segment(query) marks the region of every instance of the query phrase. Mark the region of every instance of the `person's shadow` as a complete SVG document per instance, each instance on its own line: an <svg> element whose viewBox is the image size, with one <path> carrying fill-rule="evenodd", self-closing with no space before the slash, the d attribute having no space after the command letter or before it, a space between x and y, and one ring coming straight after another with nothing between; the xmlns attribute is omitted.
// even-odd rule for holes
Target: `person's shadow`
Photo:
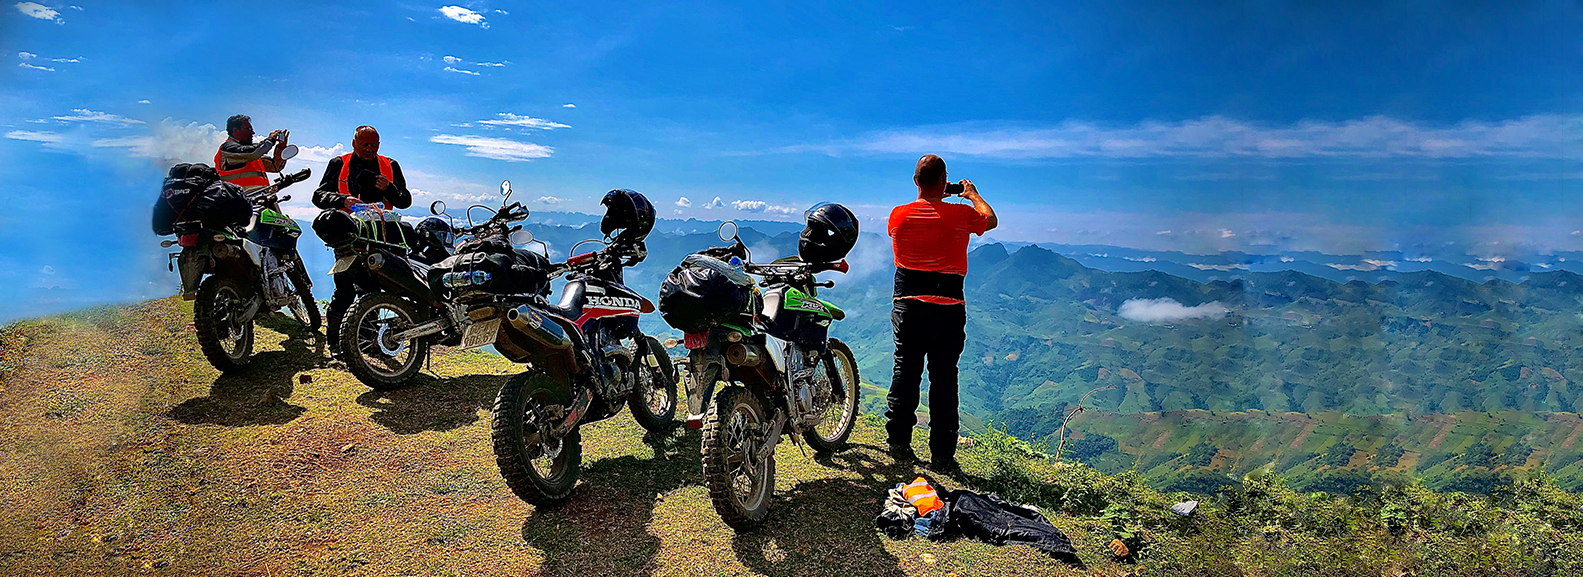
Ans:
<svg viewBox="0 0 1583 577"><path fill-rule="evenodd" d="M653 574L661 542L647 530L654 515L656 497L682 487L701 484L701 466L698 450L701 440L698 430L684 430L659 434L647 433L642 440L653 448L655 456L647 459L630 456L603 459L584 466L580 475L581 482L568 502L554 506L536 507L521 527L525 543L544 552L543 575L618 575Z"/></svg>
<svg viewBox="0 0 1583 577"><path fill-rule="evenodd" d="M307 409L287 402L294 391L296 373L328 366L324 341L293 320L259 318L258 325L288 336L281 344L282 350L256 353L246 367L233 373L223 374L214 381L207 396L189 399L171 408L166 414L170 419L189 424L214 424L233 427L253 425L278 425L290 422L304 413Z"/></svg>
<svg viewBox="0 0 1583 577"><path fill-rule="evenodd" d="M903 576L898 560L884 548L881 535L874 529L874 520L889 488L897 482L894 477L907 474L908 468L880 460L869 454L865 445L854 445L845 451L831 455L816 455L815 460L825 466L859 473L860 479L829 478L800 483L790 491L774 495L768 520L755 531L737 533L733 545L737 558L748 567L762 574L776 576L804 575Z"/></svg>
<svg viewBox="0 0 1583 577"><path fill-rule="evenodd" d="M498 392L509 375L469 375L457 377L439 378L419 372L408 386L393 390L370 390L358 396L355 402L374 410L369 419L397 434L412 434L424 431L447 431L473 424L479 420L479 410L490 410Z"/></svg>

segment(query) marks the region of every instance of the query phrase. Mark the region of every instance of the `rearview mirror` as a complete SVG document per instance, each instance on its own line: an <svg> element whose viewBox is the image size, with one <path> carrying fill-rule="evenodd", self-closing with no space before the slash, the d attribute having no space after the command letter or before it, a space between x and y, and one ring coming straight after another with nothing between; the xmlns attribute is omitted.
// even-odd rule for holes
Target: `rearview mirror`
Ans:
<svg viewBox="0 0 1583 577"><path fill-rule="evenodd" d="M509 180L503 180L500 186L500 190L503 197L503 202L511 196L512 192L511 184Z"/></svg>
<svg viewBox="0 0 1583 577"><path fill-rule="evenodd" d="M445 214L447 207L445 203L439 199L431 203L430 207L431 214L438 216L439 215Z"/></svg>
<svg viewBox="0 0 1583 577"><path fill-rule="evenodd" d="M511 232L508 236L509 241L512 245L523 246L528 244L534 241L534 235L529 231L525 229L522 229Z"/></svg>
<svg viewBox="0 0 1583 577"><path fill-rule="evenodd" d="M298 154L299 150L296 145L288 145L280 150L280 156L283 160L293 158Z"/></svg>
<svg viewBox="0 0 1583 577"><path fill-rule="evenodd" d="M719 238L723 241L731 241L737 238L738 228L736 224L732 221L726 221L721 224L717 232Z"/></svg>

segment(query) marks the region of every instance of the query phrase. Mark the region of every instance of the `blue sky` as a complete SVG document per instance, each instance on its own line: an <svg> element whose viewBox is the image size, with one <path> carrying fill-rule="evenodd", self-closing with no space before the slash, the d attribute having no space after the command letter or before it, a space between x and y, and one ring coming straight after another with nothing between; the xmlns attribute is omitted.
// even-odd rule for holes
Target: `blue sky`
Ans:
<svg viewBox="0 0 1583 577"><path fill-rule="evenodd" d="M16 281L0 295L0 319L36 310L18 303L52 291L96 292L114 300L169 294L173 283L146 223L164 165L211 158L226 115L247 112L260 130L288 127L305 154L291 166L319 169L361 123L380 128L384 153L401 162L421 202L479 197L508 177L536 208L592 212L602 191L617 187L640 189L670 217L790 219L821 199L846 202L877 231L890 206L910 199L912 162L926 151L944 155L953 178L972 178L1003 216L996 238L1205 252L1273 249L1348 252L1445 248L1487 253L1583 249L1583 9L1575 2L1469 3L1391 2L1055 2L1034 4L812 3L748 6L737 3L576 3L574 7L513 3L13 3L0 6L0 64L0 116L0 274ZM290 211L311 217L304 185Z"/></svg>

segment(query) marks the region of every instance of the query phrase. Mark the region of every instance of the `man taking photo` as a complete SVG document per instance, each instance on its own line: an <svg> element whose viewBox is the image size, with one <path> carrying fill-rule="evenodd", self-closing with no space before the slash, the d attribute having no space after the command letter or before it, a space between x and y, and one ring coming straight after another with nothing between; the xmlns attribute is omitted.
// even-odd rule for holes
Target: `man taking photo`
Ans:
<svg viewBox="0 0 1583 577"><path fill-rule="evenodd" d="M918 200L892 209L887 230L893 241L896 270L892 317L895 345L895 362L886 415L890 453L900 461L916 460L910 445L918 407L923 370L927 367L929 375L930 439L931 464L935 469L950 472L959 470L955 457L959 427L957 361L964 348L966 314L963 288L967 267L967 249L970 234L981 235L999 225L994 210L982 199L972 182L964 179L954 185L948 182L945 162L931 153L919 159L913 179L918 189ZM972 205L944 202L950 195L959 195Z"/></svg>
<svg viewBox="0 0 1583 577"><path fill-rule="evenodd" d="M286 162L282 154L287 145L287 136L284 131L274 130L263 140L257 143L252 142L255 135L249 116L239 114L229 117L226 123L228 138L220 147L214 159L214 167L222 180L241 187L245 194L270 186L267 172L283 172ZM273 155L270 159L264 156L272 151Z"/></svg>

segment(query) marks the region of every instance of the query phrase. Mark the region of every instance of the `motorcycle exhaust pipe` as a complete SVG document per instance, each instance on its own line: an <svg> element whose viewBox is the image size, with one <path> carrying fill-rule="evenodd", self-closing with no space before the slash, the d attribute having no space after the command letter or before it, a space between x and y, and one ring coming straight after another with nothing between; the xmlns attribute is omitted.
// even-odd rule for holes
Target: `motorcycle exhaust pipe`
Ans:
<svg viewBox="0 0 1583 577"><path fill-rule="evenodd" d="M729 362L735 365L747 367L754 367L759 365L762 359L762 350L756 345L745 343L736 343L727 348L726 355Z"/></svg>
<svg viewBox="0 0 1583 577"><path fill-rule="evenodd" d="M526 335L545 347L554 350L568 350L572 348L574 343L561 325L553 320L525 305L521 305L506 312L506 320L518 331Z"/></svg>

